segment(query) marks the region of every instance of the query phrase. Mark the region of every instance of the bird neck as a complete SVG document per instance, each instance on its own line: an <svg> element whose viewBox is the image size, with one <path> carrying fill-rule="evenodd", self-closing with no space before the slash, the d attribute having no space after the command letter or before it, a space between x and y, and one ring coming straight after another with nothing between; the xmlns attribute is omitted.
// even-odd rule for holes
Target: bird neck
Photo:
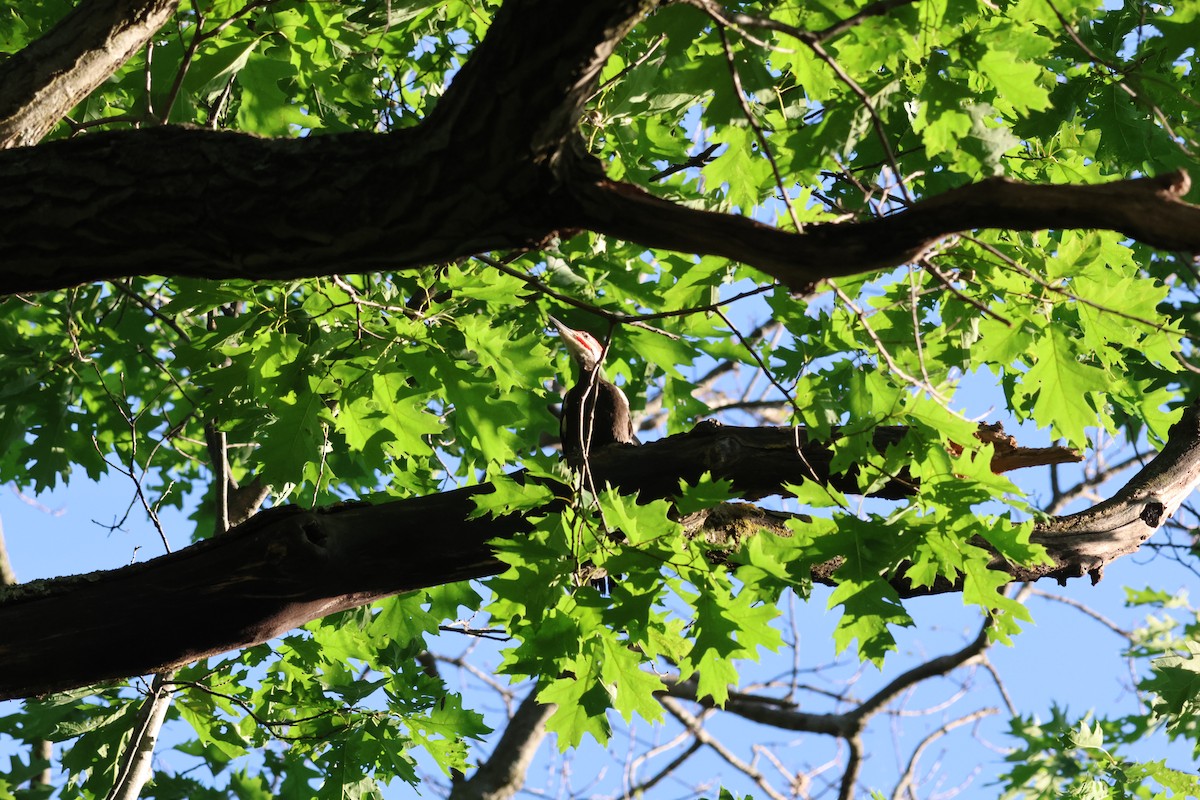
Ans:
<svg viewBox="0 0 1200 800"><path fill-rule="evenodd" d="M602 364L598 364L591 367L584 367L580 364L580 384L587 384L593 382L593 374L594 376L594 382L598 383L603 382L610 382L607 378Z"/></svg>

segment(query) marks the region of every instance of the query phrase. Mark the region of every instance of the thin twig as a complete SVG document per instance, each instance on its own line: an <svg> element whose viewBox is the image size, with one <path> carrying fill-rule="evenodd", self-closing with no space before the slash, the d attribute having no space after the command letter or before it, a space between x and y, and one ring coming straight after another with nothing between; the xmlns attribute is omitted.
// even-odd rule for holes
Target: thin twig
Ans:
<svg viewBox="0 0 1200 800"><path fill-rule="evenodd" d="M978 662L991 676L995 684L997 689L1003 700L1010 716L1015 717L1018 715L1017 709L997 669L987 657L986 653L980 655Z"/></svg>
<svg viewBox="0 0 1200 800"><path fill-rule="evenodd" d="M803 228L784 185L783 177L766 137L746 99L734 55L723 26L718 25L717 30L724 52L735 95L745 118L754 133L760 148L770 165L781 198L787 209L796 231L801 232Z"/></svg>
<svg viewBox="0 0 1200 800"><path fill-rule="evenodd" d="M926 270L936 278L943 287L961 301L975 308L983 314L1010 328L1014 327L1014 323L996 312L986 305L978 300L968 296L954 286L951 278L940 271L929 257L921 261Z"/></svg>
<svg viewBox="0 0 1200 800"><path fill-rule="evenodd" d="M1116 634L1129 641L1133 641L1134 633L1125 629L1117 623L1084 603L1069 597L1048 592L1032 587L1029 594L1048 600L1060 603L1074 608L1095 620Z"/></svg>
<svg viewBox="0 0 1200 800"><path fill-rule="evenodd" d="M692 742L685 750L651 777L635 785L630 785L625 792L626 797L638 797L670 775L693 755L703 747L704 743L697 738L693 738L686 730L669 743L653 749L644 755L635 760L631 768L631 772L644 761L661 752L672 749L690 738Z"/></svg>
<svg viewBox="0 0 1200 800"><path fill-rule="evenodd" d="M190 337L184 329L173 319L166 315L149 301L135 292L127 285L129 281L111 281L110 285L120 293L132 300L170 328L185 342L190 342Z"/></svg>
<svg viewBox="0 0 1200 800"><path fill-rule="evenodd" d="M304 734L290 735L281 733L279 729L284 729L335 715L357 712L364 713L368 716L376 716L377 712L361 712L353 707L324 710L308 716L282 720L272 720L260 716L250 704L238 696L218 691L207 685L193 681L169 681L174 687L189 687L225 700L239 707L251 718L270 733L272 737L286 741L304 741L325 739L328 734ZM341 731L352 727L352 723L342 723L334 727Z"/></svg>
<svg viewBox="0 0 1200 800"><path fill-rule="evenodd" d="M649 182L657 182L686 169L703 167L715 159L712 153L722 145L719 143L710 145L700 152L690 157L681 163L671 165L646 179Z"/></svg>
<svg viewBox="0 0 1200 800"><path fill-rule="evenodd" d="M869 719L883 709L888 703L905 690L923 680L944 675L961 666L977 659L988 646L988 631L993 624L990 616L981 627L975 639L957 652L932 659L908 670L895 678L848 714L858 722L859 727Z"/></svg>
<svg viewBox="0 0 1200 800"><path fill-rule="evenodd" d="M729 764L743 773L752 780L773 800L787 800L786 796L774 789L758 769L742 760L705 729L702 719L693 716L676 700L668 696L660 696L659 701L697 740L708 746Z"/></svg>
<svg viewBox="0 0 1200 800"><path fill-rule="evenodd" d="M906 792L910 792L914 787L914 779L917 763L924 751L937 739L960 727L998 713L998 709L992 708L983 708L947 723L925 736L914 750L892 794L892 800L902 800Z"/></svg>
<svg viewBox="0 0 1200 800"><path fill-rule="evenodd" d="M669 311L640 314L629 314L603 308L564 294L555 290L536 278L512 267L507 263L482 254L477 254L471 257L525 283L540 293L573 307L598 317L614 325L631 325L676 340L682 337L656 327L644 324L649 321L681 317L701 313L710 313L747 298L773 291L779 284L773 283L758 286L714 303Z"/></svg>
<svg viewBox="0 0 1200 800"><path fill-rule="evenodd" d="M906 203L912 203L913 199L903 178L903 174L899 167L897 158L887 135L882 119L868 94L841 66L824 48L819 41L808 43L811 50L834 71L838 77L858 98L870 117L875 131Z"/></svg>
<svg viewBox="0 0 1200 800"><path fill-rule="evenodd" d="M929 392L933 397L943 404L947 404L949 400L928 382L923 382L912 376L898 366L876 332L867 320L866 315L840 287L832 280L825 281L856 317L866 333L875 345L879 354L883 359L889 370L903 380L916 388Z"/></svg>

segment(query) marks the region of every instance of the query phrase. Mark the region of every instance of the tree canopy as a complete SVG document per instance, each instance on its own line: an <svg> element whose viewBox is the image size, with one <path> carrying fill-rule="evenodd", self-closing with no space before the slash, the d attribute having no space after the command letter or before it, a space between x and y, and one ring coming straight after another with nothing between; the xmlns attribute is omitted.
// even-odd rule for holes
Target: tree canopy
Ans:
<svg viewBox="0 0 1200 800"><path fill-rule="evenodd" d="M564 749L609 740L618 721L676 719L692 749L715 745L702 720L717 707L763 725L822 734L845 745L823 790L798 764L783 795L751 765L736 768L769 797L880 790L916 797L914 761L884 787L862 774L867 724L907 688L981 660L994 643L1020 645L1033 581L1101 580L1107 565L1152 546L1195 569L1186 501L1200 481L1200 409L1193 338L1200 322L1196 5L1072 0L683 1L451 0L13 0L0 16L0 479L34 493L86 478L125 476L134 506L157 526L162 551L118 570L0 587L0 698L29 698L0 724L22 753L0 777L0 797L376 797L389 783L421 783L417 757L441 771L452 796L511 796L547 730ZM1178 596L1154 585L1129 600L1165 615L1126 637L1146 703L1129 716L1013 718L1009 771L991 776L1012 796L1124 796L1200 792L1200 779L1172 763L1117 754L1154 736L1181 740L1199 756L1197 629ZM819 597L837 612L831 647L896 677L877 693L812 713L771 692L746 689L746 662L799 645L781 609ZM546 330L550 313L602 339L607 373L628 394L645 443L593 451L576 473L559 464L556 411L573 366ZM533 687L484 757L467 746L489 732L480 711L446 682L430 643L446 628L503 640L497 671ZM959 651L898 670L898 631L913 626L912 597L955 594L979 619ZM165 719L178 727L179 750L225 780L150 769ZM1011 475L1034 468L1050 476L1046 496ZM189 525L161 523L168 508L189 516ZM65 777L42 779L52 757Z"/></svg>

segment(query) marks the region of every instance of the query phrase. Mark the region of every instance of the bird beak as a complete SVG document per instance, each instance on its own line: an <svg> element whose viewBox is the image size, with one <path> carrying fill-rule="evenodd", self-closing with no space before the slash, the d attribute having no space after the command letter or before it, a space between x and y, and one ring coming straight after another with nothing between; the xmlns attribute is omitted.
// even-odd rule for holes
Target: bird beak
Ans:
<svg viewBox="0 0 1200 800"><path fill-rule="evenodd" d="M575 332L552 315L551 314L548 318L552 326L556 328L560 335L566 337Z"/></svg>

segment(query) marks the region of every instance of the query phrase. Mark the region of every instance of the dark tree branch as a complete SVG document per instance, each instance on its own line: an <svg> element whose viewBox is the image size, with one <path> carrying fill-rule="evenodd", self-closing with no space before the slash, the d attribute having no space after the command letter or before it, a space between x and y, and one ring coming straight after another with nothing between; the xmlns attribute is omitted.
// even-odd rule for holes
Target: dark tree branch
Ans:
<svg viewBox="0 0 1200 800"><path fill-rule="evenodd" d="M840 785L840 798L852 798L863 753L861 736L869 720L905 691L927 679L948 674L959 667L979 658L988 645L987 634L991 622L985 622L976 638L958 651L932 659L904 672L866 700L844 713L811 713L799 711L793 704L731 691L724 705L725 710L752 721L782 729L823 734L843 739L849 747L847 763ZM673 707L665 698L672 697L687 699L707 708L713 708L712 697L699 698L695 680L681 682L667 682L662 702L670 711Z"/></svg>
<svg viewBox="0 0 1200 800"><path fill-rule="evenodd" d="M1200 207L1181 201L1190 188L1190 177L1181 170L1160 176L1095 185L1039 186L997 178L957 188L890 216L859 222L807 226L804 234L790 233L745 218L681 207L630 185L613 182L598 176L590 184L582 176L569 186L580 208L571 227L587 228L650 247L728 257L760 269L798 292L808 292L822 279L869 272L915 261L947 235L983 228L1023 230L1092 228L1114 230L1163 250L1200 252Z"/></svg>
<svg viewBox="0 0 1200 800"><path fill-rule="evenodd" d="M421 125L382 136L365 132L292 140L273 140L193 129L167 128L101 133L0 154L0 293L35 291L143 274L220 278L283 279L340 273L412 268L497 249L537 248L552 238L586 228L650 247L723 256L755 266L801 292L825 278L872 271L911 261L949 234L976 229L1109 228L1165 250L1200 251L1200 208L1181 202L1189 181L1185 173L1093 186L1032 186L996 179L956 189L888 217L856 223L810 226L804 234L786 232L740 217L685 208L605 177L602 164L584 151L576 123L606 58L643 12L643 2L621 0L581 4L550 0L509 0L432 114ZM179 208L188 208L188 232L178 231Z"/></svg>
<svg viewBox="0 0 1200 800"><path fill-rule="evenodd" d="M0 593L0 698L28 695L167 668L275 637L312 619L398 593L496 573L503 568L488 545L489 540L515 536L531 528L525 517L473 518L474 496L492 491L488 484L445 493L372 506L354 505L309 511L289 506L261 513L226 535L150 561L115 570L22 585ZM706 471L752 497L781 492L783 484L811 480L836 485L849 479L828 474L831 453L819 444L805 444L797 454L795 430L704 427L640 447L610 447L592 455L591 468L597 484L609 483L647 499L674 496L681 478L693 483ZM1135 551L1200 482L1200 409L1193 405L1173 428L1165 449L1115 497L1089 511L1039 524L1031 539L1045 546L1054 560L1050 566L1025 567L995 560L992 566L1021 581L1091 575L1096 579L1106 562ZM744 515L731 517L718 527L733 543L763 527L779 529L768 514L748 525ZM899 577L893 582L903 597L955 590L959 584L948 579L930 588L912 587ZM839 559L812 567L814 580L836 581ZM903 429L881 428L875 436L877 449L902 440ZM880 490L899 497L917 487L898 480ZM549 514L563 506L559 498L541 510ZM566 498L568 489L559 485L555 497ZM423 534L437 529L436 539Z"/></svg>

